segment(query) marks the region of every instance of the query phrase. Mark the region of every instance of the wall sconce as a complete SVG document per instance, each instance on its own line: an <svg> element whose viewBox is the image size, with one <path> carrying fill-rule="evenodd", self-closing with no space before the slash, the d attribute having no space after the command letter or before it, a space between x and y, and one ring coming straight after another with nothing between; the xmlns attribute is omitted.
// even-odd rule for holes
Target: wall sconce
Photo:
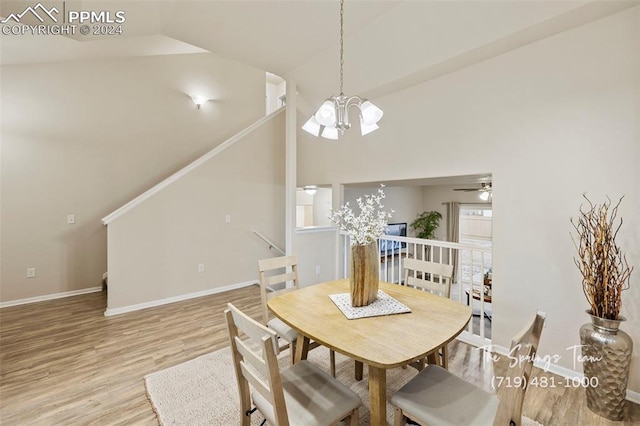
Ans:
<svg viewBox="0 0 640 426"><path fill-rule="evenodd" d="M191 98L195 104L199 110L203 104L209 100L209 99L206 98L202 96L195 96Z"/></svg>
<svg viewBox="0 0 640 426"><path fill-rule="evenodd" d="M307 185L309 186L304 186L303 189L308 195L314 195L317 191L318 187L315 185Z"/></svg>

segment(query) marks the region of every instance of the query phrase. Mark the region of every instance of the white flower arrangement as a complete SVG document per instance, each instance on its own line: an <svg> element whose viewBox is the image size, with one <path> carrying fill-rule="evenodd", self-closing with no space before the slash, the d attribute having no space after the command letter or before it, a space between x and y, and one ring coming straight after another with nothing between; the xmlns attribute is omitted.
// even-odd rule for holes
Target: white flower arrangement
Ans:
<svg viewBox="0 0 640 426"><path fill-rule="evenodd" d="M383 190L384 184L376 192L357 199L357 203L361 213L356 217L348 202L343 205L337 210L331 212L329 219L335 223L350 236L350 241L352 246L361 245L367 245L375 242L383 234L386 227L388 219L392 218L393 209L389 212L385 211L381 201L386 197Z"/></svg>

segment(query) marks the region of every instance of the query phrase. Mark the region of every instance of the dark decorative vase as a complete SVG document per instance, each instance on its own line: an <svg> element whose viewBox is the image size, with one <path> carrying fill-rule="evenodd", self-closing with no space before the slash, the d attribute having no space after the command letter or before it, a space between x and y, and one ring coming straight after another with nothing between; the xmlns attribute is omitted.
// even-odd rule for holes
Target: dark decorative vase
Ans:
<svg viewBox="0 0 640 426"><path fill-rule="evenodd" d="M591 323L584 324L580 329L580 337L582 346L583 368L586 379L585 383L589 384L586 388L587 406L594 413L611 420L617 421L622 420L629 374L633 342L628 334L619 329L620 322L625 321L624 317L614 320L605 319L592 315L592 311L586 310L591 318Z"/></svg>
<svg viewBox="0 0 640 426"><path fill-rule="evenodd" d="M350 289L351 299L351 303L353 307L360 307L368 305L376 300L379 287L379 253L377 243L375 242L367 245L356 245L351 247Z"/></svg>

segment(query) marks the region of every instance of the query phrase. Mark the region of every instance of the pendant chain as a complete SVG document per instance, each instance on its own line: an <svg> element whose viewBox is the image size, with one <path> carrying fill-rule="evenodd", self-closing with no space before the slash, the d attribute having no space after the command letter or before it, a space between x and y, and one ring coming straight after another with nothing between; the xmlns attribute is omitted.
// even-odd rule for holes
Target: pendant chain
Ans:
<svg viewBox="0 0 640 426"><path fill-rule="evenodd" d="M344 0L341 0L340 3L340 94L343 95L343 68L344 64L343 55L344 51L343 42L343 16Z"/></svg>

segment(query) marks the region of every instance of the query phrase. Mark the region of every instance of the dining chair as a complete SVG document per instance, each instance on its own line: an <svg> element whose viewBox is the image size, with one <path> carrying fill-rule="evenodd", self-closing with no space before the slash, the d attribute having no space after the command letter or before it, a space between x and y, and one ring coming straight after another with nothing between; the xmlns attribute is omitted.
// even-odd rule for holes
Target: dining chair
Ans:
<svg viewBox="0 0 640 426"><path fill-rule="evenodd" d="M358 395L340 382L309 361L303 360L281 371L278 364L279 345L276 333L248 316L233 305L228 303L225 314L230 340L233 361L240 395L241 417L240 425L247 426L251 423L251 414L256 410L251 408L251 401L270 424L278 426L298 425L315 426L334 425L344 419L349 426L358 426L361 401ZM252 393L249 384L254 388Z"/></svg>
<svg viewBox="0 0 640 426"><path fill-rule="evenodd" d="M510 362L503 383L508 383L502 390L500 399L494 394L485 391L437 365L429 365L392 396L391 401L395 408L394 426L404 426L409 419L420 424L439 425L500 425L521 426L522 408L545 318L545 314L538 311L528 323L526 327L512 339L509 359L520 360L516 363Z"/></svg>
<svg viewBox="0 0 640 426"><path fill-rule="evenodd" d="M428 261L411 258L404 259L404 285L422 289L434 294L447 298L450 298L451 286L451 282L453 271L453 265L441 264ZM439 365L448 370L448 352L447 343L438 349L438 355L436 358ZM417 368L421 369L425 366L422 360Z"/></svg>
<svg viewBox="0 0 640 426"><path fill-rule="evenodd" d="M290 354L292 365L295 357L296 342L298 335L297 331L290 327L278 318L269 319L269 311L267 303L270 299L288 292L299 289L297 269L297 257L294 255L258 260L259 275L263 321L266 326L274 330L277 334L285 343L280 349L290 347ZM332 376L335 377L335 352L330 349L330 371ZM315 342L310 342L309 350L320 346Z"/></svg>

